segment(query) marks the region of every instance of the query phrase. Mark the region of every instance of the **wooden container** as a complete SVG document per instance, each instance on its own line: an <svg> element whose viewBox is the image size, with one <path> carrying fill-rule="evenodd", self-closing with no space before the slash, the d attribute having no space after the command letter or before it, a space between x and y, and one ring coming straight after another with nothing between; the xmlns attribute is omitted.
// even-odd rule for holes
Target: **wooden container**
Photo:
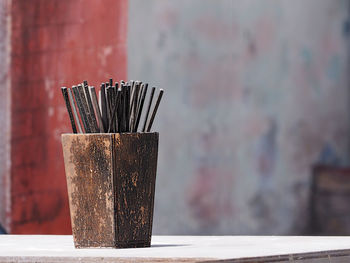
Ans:
<svg viewBox="0 0 350 263"><path fill-rule="evenodd" d="M151 242L155 185L158 149L158 133L128 133L104 134L62 134L62 142L70 208L71 219L75 248L102 247L126 248L133 247L149 247Z"/></svg>
<svg viewBox="0 0 350 263"><path fill-rule="evenodd" d="M310 209L311 213L310 222L310 230L312 235L350 235L350 169L330 166L324 166L318 165L313 168L313 174L311 192L311 200Z"/></svg>

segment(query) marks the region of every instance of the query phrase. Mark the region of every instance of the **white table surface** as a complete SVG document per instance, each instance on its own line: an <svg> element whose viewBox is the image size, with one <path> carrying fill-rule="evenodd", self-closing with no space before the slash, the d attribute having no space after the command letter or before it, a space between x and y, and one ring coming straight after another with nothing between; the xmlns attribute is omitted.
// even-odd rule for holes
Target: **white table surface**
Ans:
<svg viewBox="0 0 350 263"><path fill-rule="evenodd" d="M164 262L180 261L184 262L201 261L211 259L215 260L230 259L232 260L237 259L241 260L251 258L258 258L256 262L270 262L261 260L264 259L280 258L284 262L294 262L293 259L313 258L317 258L321 260L312 262L329 262L320 259L333 257L340 258L348 258L350 262L350 241L350 237L319 237L275 236L152 236L152 247L148 248L118 249L103 248L99 249L95 248L91 249L75 249L74 246L72 236L46 235L0 235L0 262L20 261L31 262L63 262L67 261L74 262L132 262L136 261L141 262L151 261ZM309 262L307 261L294 261L297 262ZM344 262L342 261L331 261L334 262Z"/></svg>

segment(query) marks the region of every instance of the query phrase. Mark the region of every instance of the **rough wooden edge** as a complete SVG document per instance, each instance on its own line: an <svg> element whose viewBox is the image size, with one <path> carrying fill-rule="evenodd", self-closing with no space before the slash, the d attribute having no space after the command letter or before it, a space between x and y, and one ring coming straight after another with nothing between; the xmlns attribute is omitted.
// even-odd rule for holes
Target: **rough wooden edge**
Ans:
<svg viewBox="0 0 350 263"><path fill-rule="evenodd" d="M157 141L156 148L155 152L156 150L155 166L156 168L154 181L152 187L151 185L151 190L154 194L153 195L151 203L151 211L152 215L150 218L150 223L149 221L150 228L149 239L151 243L152 235L153 224L154 210L154 203L156 192L156 188L155 190L157 178L158 162L158 157L159 149L158 151L159 143L159 133L157 132L155 133L154 133L156 137L156 143Z"/></svg>

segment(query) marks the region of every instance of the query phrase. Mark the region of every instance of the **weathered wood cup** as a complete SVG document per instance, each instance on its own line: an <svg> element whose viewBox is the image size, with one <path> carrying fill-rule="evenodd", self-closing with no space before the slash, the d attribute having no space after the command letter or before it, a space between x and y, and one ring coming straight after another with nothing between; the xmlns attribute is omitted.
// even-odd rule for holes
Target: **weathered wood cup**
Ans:
<svg viewBox="0 0 350 263"><path fill-rule="evenodd" d="M72 228L75 248L102 247L126 248L133 247L150 247L151 241L154 201L158 148L158 133L102 133L98 134L62 134L62 142L69 199Z"/></svg>

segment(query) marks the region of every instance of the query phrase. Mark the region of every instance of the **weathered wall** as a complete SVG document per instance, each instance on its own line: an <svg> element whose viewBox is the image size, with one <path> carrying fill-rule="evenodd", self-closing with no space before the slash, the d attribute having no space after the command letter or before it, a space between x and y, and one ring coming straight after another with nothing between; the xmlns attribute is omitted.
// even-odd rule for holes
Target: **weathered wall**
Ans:
<svg viewBox="0 0 350 263"><path fill-rule="evenodd" d="M253 0L219 1L203 0L130 0L129 7L128 52L128 78L146 80L166 90L154 129L160 131L160 148L153 234L302 234L307 223L307 211L311 164L319 161L345 164L348 160L349 132L348 52L347 47L349 30L348 19L349 2L344 0L309 0L277 0L263 1Z"/></svg>
<svg viewBox="0 0 350 263"><path fill-rule="evenodd" d="M104 0L102 5L100 1L90 0L12 0L8 17L12 22L7 28L0 24L0 35L5 28L11 37L8 44L10 63L9 74L10 96L5 105L1 104L1 111L10 123L11 137L11 153L6 148L6 154L10 154L11 165L9 174L1 176L2 180L10 178L11 188L7 183L0 182L0 193L10 192L11 208L3 219L5 207L1 207L1 221L11 233L46 233L66 234L71 232L66 185L60 137L61 133L71 132L68 116L62 97L60 87L73 85L87 78L94 85L111 77L126 78L126 62L127 0ZM9 102L11 106L7 112L4 108ZM0 23L2 23L3 14L0 12ZM2 48L0 44L0 58L2 58ZM4 82L1 73L0 86ZM4 159L0 159L2 165Z"/></svg>
<svg viewBox="0 0 350 263"><path fill-rule="evenodd" d="M9 16L10 8L10 0L0 0L0 59L1 63L0 70L0 132L1 136L0 141L0 184L1 188L0 193L0 222L7 228L9 228L10 222L9 217L7 216L10 211L10 146L11 148L10 139L10 119L11 115L10 106L9 74L10 48L10 34L9 29L11 21ZM2 228L0 226L0 233L2 232Z"/></svg>

